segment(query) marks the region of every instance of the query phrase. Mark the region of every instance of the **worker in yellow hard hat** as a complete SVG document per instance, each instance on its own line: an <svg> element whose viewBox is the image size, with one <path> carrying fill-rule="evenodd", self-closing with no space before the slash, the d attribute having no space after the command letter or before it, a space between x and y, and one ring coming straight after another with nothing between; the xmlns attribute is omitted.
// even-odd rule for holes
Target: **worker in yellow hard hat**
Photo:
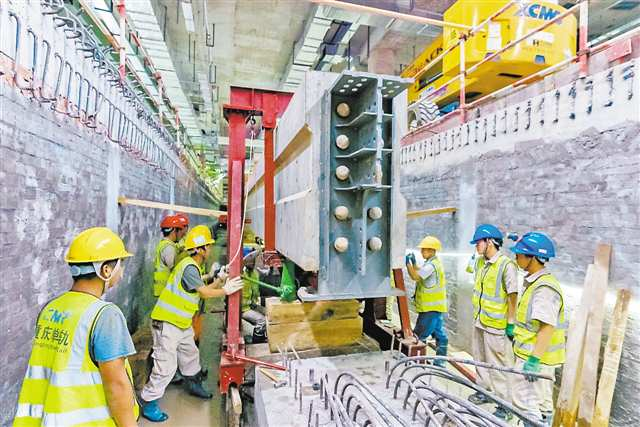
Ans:
<svg viewBox="0 0 640 427"><path fill-rule="evenodd" d="M165 421L169 416L159 408L158 402L178 368L183 376L189 393L205 399L211 398L212 394L204 389L202 382L203 375L200 363L199 351L195 343L191 317L198 311L201 299L224 297L242 289L244 283L239 276L229 280L225 274L203 276L202 271L205 261L209 257L213 241L209 228L203 224L190 229L185 238L185 248L190 255L178 263L168 278L167 285L162 292L151 314L153 339L153 368L148 381L141 393L144 417L155 422Z"/></svg>
<svg viewBox="0 0 640 427"><path fill-rule="evenodd" d="M117 306L101 299L107 290L115 286L121 281L124 271L123 259L131 256L118 236L107 228L97 227L85 230L73 239L65 259L69 266L73 281L71 289L47 303L38 315L29 363L19 397L13 426L63 425L136 426L139 412L133 389L131 371L126 357L136 353L124 316Z"/></svg>
<svg viewBox="0 0 640 427"><path fill-rule="evenodd" d="M433 236L426 236L418 246L425 261L422 266L418 269L415 255L411 252L406 258L406 265L409 276L416 282L416 287L414 300L418 317L414 331L421 341L426 341L429 336L433 336L436 341L436 356L447 356L448 337L444 327L444 315L448 310L447 304L446 283L444 268L436 253L442 249L441 241ZM445 360L435 360L434 365L445 367Z"/></svg>

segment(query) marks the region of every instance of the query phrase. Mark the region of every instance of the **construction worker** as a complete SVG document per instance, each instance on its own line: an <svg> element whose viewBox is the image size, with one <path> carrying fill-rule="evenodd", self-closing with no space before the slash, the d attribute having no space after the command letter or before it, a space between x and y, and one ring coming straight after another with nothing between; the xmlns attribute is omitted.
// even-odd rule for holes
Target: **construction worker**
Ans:
<svg viewBox="0 0 640 427"><path fill-rule="evenodd" d="M513 356L509 340L513 339L514 322L517 299L517 267L511 259L500 252L503 241L503 234L495 225L483 224L478 226L470 243L475 245L476 253L474 272L474 287L473 296L474 324L472 332L472 353L476 361L488 363L501 367L511 367L513 363ZM503 372L484 368L477 368L478 376L478 385L505 400L510 402L509 379ZM491 402L484 394L477 392L468 397L470 401L476 404L481 404ZM499 405L493 415L508 421L512 418L512 413Z"/></svg>
<svg viewBox="0 0 640 427"><path fill-rule="evenodd" d="M517 308L513 347L516 358L515 368L525 371L554 377L555 369L565 362L565 335L567 327L563 292L558 281L545 267L546 262L555 256L555 246L547 235L537 232L531 232L524 235L510 250L515 253L517 266L525 271L524 288L520 297ZM533 419L550 423L553 415L553 381L542 379L532 376L516 375L513 380L513 404L524 411Z"/></svg>
<svg viewBox="0 0 640 427"><path fill-rule="evenodd" d="M189 219L187 215L180 212L175 215L181 227L178 231L177 235L178 239L176 245L178 253L176 259L176 264L188 256L188 252L184 249L184 239L189 228Z"/></svg>
<svg viewBox="0 0 640 427"><path fill-rule="evenodd" d="M244 284L242 298L242 319L253 326L252 337L252 343L264 342L266 338L266 321L264 308L260 304L260 289L257 283L244 279ZM254 250L243 258L244 270L244 274L255 281L259 280L259 274L256 268L256 260L260 255L260 250Z"/></svg>
<svg viewBox="0 0 640 427"><path fill-rule="evenodd" d="M436 356L447 356L448 337L444 328L444 315L447 311L447 301L445 273L441 262L436 253L441 250L441 242L435 236L426 236L418 246L425 261L421 268L417 268L415 256L411 253L406 258L406 265L409 276L416 282L415 298L415 305L418 317L414 331L421 341L426 341L429 336L433 336L436 341ZM437 366L444 367L446 363L444 360L437 360L433 363Z"/></svg>
<svg viewBox="0 0 640 427"><path fill-rule="evenodd" d="M198 349L195 344L191 318L198 310L201 299L224 297L242 289L243 283L240 277L227 280L225 275L215 277L202 275L201 270L210 253L213 241L209 228L202 224L190 229L185 238L185 248L190 255L178 263L170 275L165 288L162 292L151 314L153 339L153 368L148 381L141 393L144 417L155 422L165 421L169 416L159 408L158 402L178 368L183 376L189 393L205 399L211 398L212 394L205 390L202 384L202 373Z"/></svg>
<svg viewBox="0 0 640 427"><path fill-rule="evenodd" d="M168 278L176 262L178 252L177 243L184 227L180 219L176 216L168 215L161 220L160 226L163 237L156 246L154 265L154 283L153 292L155 297L159 297L166 284Z"/></svg>
<svg viewBox="0 0 640 427"><path fill-rule="evenodd" d="M87 229L76 236L69 247L65 260L69 265L73 281L71 289L47 303L38 315L29 363L19 397L13 426L49 426L72 425L136 426L139 412L133 389L131 371L126 357L136 353L124 316L117 306L101 299L107 290L117 285L123 277L124 269L123 260L130 256L121 239L108 228L97 227Z"/></svg>

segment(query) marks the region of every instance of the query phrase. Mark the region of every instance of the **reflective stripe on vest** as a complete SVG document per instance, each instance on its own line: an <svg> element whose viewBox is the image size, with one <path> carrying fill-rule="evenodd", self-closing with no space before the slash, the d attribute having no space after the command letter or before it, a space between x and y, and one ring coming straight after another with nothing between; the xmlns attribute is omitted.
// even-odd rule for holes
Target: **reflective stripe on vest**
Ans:
<svg viewBox="0 0 640 427"><path fill-rule="evenodd" d="M478 318L483 325L498 329L505 329L507 325L507 294L503 287L503 278L506 267L514 261L504 255L499 255L498 260L494 263L489 263L482 257L478 260L475 272L475 282L473 296L474 318Z"/></svg>
<svg viewBox="0 0 640 427"><path fill-rule="evenodd" d="M427 287L422 279L417 282L415 301L416 311L419 312L426 312L430 311L439 312L447 312L446 280L443 267L441 262L438 257L433 257L426 262L433 266L434 270L433 274L435 278L435 284L431 287Z"/></svg>
<svg viewBox="0 0 640 427"><path fill-rule="evenodd" d="M166 286L157 301L151 314L152 319L161 321L165 321L183 329L190 327L192 323L192 318L198 309L200 298L197 292L189 293L182 287L182 278L185 270L189 265L193 265L200 271L199 267L191 257L187 257L178 263L170 275Z"/></svg>
<svg viewBox="0 0 640 427"><path fill-rule="evenodd" d="M540 321L532 319L533 305L533 301L532 297L536 290L543 286L549 287L559 294L561 302L558 324L554 329L550 342L544 354L540 359L541 363L548 365L558 365L564 363L565 359L565 353L566 331L568 327L568 322L565 313L564 297L559 283L551 274L544 274L531 284L524 290L518 305L516 316L516 322L514 332L514 351L517 356L526 360L533 352L537 338L537 334L540 328Z"/></svg>
<svg viewBox="0 0 640 427"><path fill-rule="evenodd" d="M156 248L155 258L154 275L153 274L154 282L154 287L153 289L155 298L159 296L166 285L168 279L171 272L171 270L162 260L161 254L164 249L169 246L177 247L175 243L171 241L166 239L161 239Z"/></svg>
<svg viewBox="0 0 640 427"><path fill-rule="evenodd" d="M38 316L33 348L18 400L18 405L14 425L70 426L93 422L108 426L116 426L109 411L99 369L91 359L89 351L91 335L95 321L101 311L110 304L91 295L78 292L67 292L46 305ZM125 358L125 365L130 381L132 378L129 365ZM138 416L138 407L134 400L134 416Z"/></svg>

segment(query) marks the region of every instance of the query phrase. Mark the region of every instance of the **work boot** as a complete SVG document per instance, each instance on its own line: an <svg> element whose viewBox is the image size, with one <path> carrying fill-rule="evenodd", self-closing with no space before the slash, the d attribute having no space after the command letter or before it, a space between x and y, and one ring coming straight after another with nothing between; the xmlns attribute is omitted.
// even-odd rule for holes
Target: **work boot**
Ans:
<svg viewBox="0 0 640 427"><path fill-rule="evenodd" d="M180 370L177 370L173 378L170 383L170 384L175 385L179 384L183 382L184 378L179 371Z"/></svg>
<svg viewBox="0 0 640 427"><path fill-rule="evenodd" d="M436 349L436 356L447 356L447 344L439 344ZM438 367L445 368L446 366L447 361L445 360L437 359L439 360L435 360L433 364Z"/></svg>
<svg viewBox="0 0 640 427"><path fill-rule="evenodd" d="M496 409L493 414L494 416L507 422L508 422L513 418L513 414L502 406L497 406Z"/></svg>
<svg viewBox="0 0 640 427"><path fill-rule="evenodd" d="M143 417L153 422L164 422L169 418L167 414L162 411L159 406L158 401L159 399L147 402L141 399L140 398L142 405L142 413Z"/></svg>
<svg viewBox="0 0 640 427"><path fill-rule="evenodd" d="M469 396L468 399L471 402L477 405L486 404L484 403L489 403L490 401L486 396L485 394L479 392L475 392L475 393Z"/></svg>
<svg viewBox="0 0 640 427"><path fill-rule="evenodd" d="M204 399L208 399L212 398L212 393L206 391L202 383L202 371L193 376L185 376L187 390L190 394Z"/></svg>

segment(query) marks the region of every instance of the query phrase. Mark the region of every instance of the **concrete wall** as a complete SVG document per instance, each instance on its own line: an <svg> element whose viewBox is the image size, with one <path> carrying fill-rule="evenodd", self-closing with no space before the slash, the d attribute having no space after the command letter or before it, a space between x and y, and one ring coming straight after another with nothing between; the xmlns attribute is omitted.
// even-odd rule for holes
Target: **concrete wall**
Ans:
<svg viewBox="0 0 640 427"><path fill-rule="evenodd" d="M35 318L43 304L69 288L72 282L63 258L73 236L87 227L107 225L120 233L133 257L126 262L125 281L107 294L107 299L118 304L126 315L131 333L147 317L152 301L152 268L154 248L160 236L158 224L164 211L134 207L117 207L117 195L202 207L213 207L193 181L177 168L175 178L164 172L160 172L135 159L119 147L74 121L54 114L46 103L42 106L26 98L2 81L0 85L0 233L2 240L0 267L4 279L0 296L0 330L2 378L0 385L0 425L7 425L14 415L16 401L30 352ZM191 216L192 222L204 222L207 218Z"/></svg>
<svg viewBox="0 0 640 427"><path fill-rule="evenodd" d="M597 242L607 242L613 245L609 290L606 302L607 318L611 315L615 298L615 288L630 288L636 292L631 308L613 406L611 425L640 425L640 408L633 404L639 394L640 350L640 301L637 296L640 286L640 118L638 59L595 72L585 79L576 79L574 71L550 78L507 99L497 100L470 112L470 120L464 125L453 124L435 134L422 136L409 135L404 148L402 189L409 203L408 211L448 206L458 207L457 213L417 218L408 222L407 235L409 247L415 246L425 234L435 234L443 240L443 259L447 272L451 310L447 324L453 344L470 351L472 277L463 271L473 248L468 242L476 225L485 222L497 224L503 231L525 232L538 229L546 232L556 241L558 257L548 264L563 284L567 305L571 310L580 300L586 267L591 262ZM592 80L594 89L592 94L587 83ZM628 77L635 67L635 77ZM604 331L608 331L608 318Z"/></svg>

